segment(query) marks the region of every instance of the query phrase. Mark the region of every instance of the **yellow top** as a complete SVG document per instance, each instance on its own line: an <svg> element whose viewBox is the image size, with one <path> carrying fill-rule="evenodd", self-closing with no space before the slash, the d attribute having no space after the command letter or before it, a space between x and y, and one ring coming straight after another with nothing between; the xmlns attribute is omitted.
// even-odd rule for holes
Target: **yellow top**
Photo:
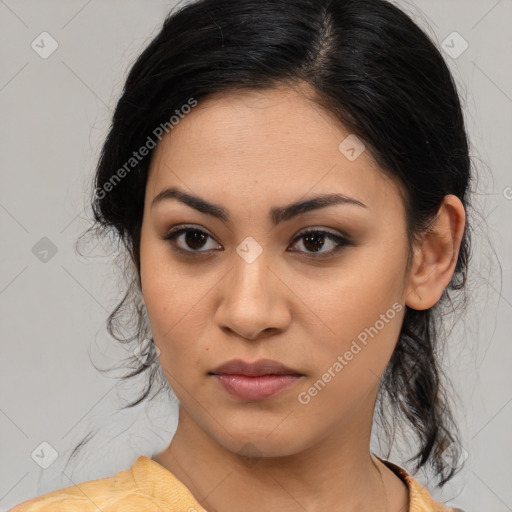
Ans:
<svg viewBox="0 0 512 512"><path fill-rule="evenodd" d="M16 505L10 512L206 512L204 508L198 503L188 488L169 471L159 464L146 456L141 455L135 461L131 468L120 471L113 476L85 482L50 492ZM433 500L427 490L400 467L388 461L378 458L403 480L409 490L409 512L453 512L460 509L448 508L442 504Z"/></svg>

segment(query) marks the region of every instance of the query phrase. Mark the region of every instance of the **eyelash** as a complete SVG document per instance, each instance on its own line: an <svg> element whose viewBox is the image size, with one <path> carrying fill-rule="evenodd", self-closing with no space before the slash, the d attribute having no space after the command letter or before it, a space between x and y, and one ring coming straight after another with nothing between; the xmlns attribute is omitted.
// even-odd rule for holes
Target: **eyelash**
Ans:
<svg viewBox="0 0 512 512"><path fill-rule="evenodd" d="M335 234L331 232L319 229L308 229L298 234L292 241L292 245L294 245L303 238L310 234L322 234L325 238L337 243L336 247L327 252L321 253L298 251L291 251L294 252L302 252L315 259L319 259L331 257L338 252L345 246L351 245L351 242L346 238ZM212 239L214 239L207 232L197 228L179 226L170 230L164 238L164 240L171 242L180 236L181 234L189 232L197 232L203 234ZM172 244L171 245L171 249L187 257L194 258L200 253L208 253L209 251L196 250L198 251L183 249Z"/></svg>

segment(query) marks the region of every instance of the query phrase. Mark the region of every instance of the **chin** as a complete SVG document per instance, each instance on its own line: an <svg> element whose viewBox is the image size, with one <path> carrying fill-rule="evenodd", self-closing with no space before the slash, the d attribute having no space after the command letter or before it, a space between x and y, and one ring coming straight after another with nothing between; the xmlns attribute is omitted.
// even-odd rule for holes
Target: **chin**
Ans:
<svg viewBox="0 0 512 512"><path fill-rule="evenodd" d="M225 439L216 440L225 448L234 454L251 459L281 457L293 455L305 449L303 436L300 440L296 440L287 432L283 431L279 433L274 432L270 436L271 428L268 431L255 433L252 436L250 429L244 429L243 433L237 434L231 431L231 436Z"/></svg>

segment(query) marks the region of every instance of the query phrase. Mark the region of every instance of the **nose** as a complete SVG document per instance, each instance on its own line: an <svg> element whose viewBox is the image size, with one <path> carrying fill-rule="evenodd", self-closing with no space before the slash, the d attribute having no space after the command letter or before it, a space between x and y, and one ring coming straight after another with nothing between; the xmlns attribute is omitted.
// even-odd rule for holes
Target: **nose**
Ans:
<svg viewBox="0 0 512 512"><path fill-rule="evenodd" d="M267 259L265 251L250 263L234 252L234 265L219 285L218 291L221 296L215 316L216 323L222 330L230 332L249 340L253 340L274 335L287 329L291 319L290 297L292 293L272 268L272 262Z"/></svg>

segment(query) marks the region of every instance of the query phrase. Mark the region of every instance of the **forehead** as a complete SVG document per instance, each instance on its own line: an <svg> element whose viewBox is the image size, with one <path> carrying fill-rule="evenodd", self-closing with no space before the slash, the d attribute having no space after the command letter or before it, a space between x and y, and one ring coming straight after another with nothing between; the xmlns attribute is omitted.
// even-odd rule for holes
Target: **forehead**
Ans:
<svg viewBox="0 0 512 512"><path fill-rule="evenodd" d="M157 146L151 163L146 196L154 197L163 188L175 185L187 187L203 196L226 197L227 193L252 199L256 196L271 196L278 201L293 200L311 193L339 192L359 199L373 208L384 208L391 203L395 209L399 194L395 184L381 169L366 149L353 161L339 146L344 141L353 141L353 135L332 115L312 100L312 92L307 88L280 87L276 89L233 91L213 95L201 101L173 127Z"/></svg>

